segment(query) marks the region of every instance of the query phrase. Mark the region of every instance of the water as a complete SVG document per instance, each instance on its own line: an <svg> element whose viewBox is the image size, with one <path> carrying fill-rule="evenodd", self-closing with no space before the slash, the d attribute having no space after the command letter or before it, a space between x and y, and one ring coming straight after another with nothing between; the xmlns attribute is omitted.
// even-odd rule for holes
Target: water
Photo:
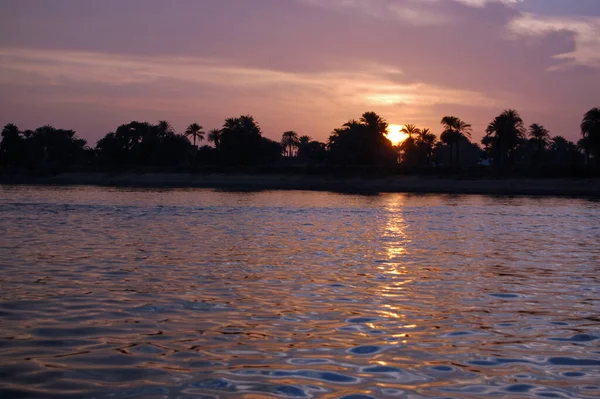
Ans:
<svg viewBox="0 0 600 399"><path fill-rule="evenodd" d="M121 398L370 398L479 398L483 397L600 398L600 203L583 199L496 198L481 196L422 196L398 194L362 196L306 192L227 193L208 190L135 190L86 187L0 187L0 397Z"/></svg>

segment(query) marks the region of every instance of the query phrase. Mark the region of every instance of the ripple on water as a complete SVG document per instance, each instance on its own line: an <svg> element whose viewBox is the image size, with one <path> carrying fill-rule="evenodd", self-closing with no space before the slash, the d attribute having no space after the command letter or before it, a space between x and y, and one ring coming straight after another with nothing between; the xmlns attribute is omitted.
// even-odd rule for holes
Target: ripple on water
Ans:
<svg viewBox="0 0 600 399"><path fill-rule="evenodd" d="M81 187L0 187L0 397L193 398L207 399L245 397L299 398L448 397L468 399L486 397L598 397L600 386L598 251L600 203L576 199L394 195L362 196L304 192L216 192L209 190L152 190Z"/></svg>
<svg viewBox="0 0 600 399"><path fill-rule="evenodd" d="M587 334L576 334L571 337L565 338L548 338L548 339L553 341L574 342L588 342L600 339L600 337L595 335Z"/></svg>
<svg viewBox="0 0 600 399"><path fill-rule="evenodd" d="M487 295L498 298L506 299L510 299L521 298L522 296L522 295L511 293L492 293Z"/></svg>
<svg viewBox="0 0 600 399"><path fill-rule="evenodd" d="M384 351L385 347L384 346L370 345L361 345L363 346L359 346L349 349L348 352L355 355L370 355L380 353Z"/></svg>
<svg viewBox="0 0 600 399"><path fill-rule="evenodd" d="M374 317L357 317L355 318L351 318L346 320L346 322L351 323L371 323L379 321L381 319Z"/></svg>
<svg viewBox="0 0 600 399"><path fill-rule="evenodd" d="M339 384L355 384L361 381L359 378L336 372L317 370L240 370L231 372L231 374L249 376L266 376L276 378L287 378L294 377L304 379L308 379Z"/></svg>
<svg viewBox="0 0 600 399"><path fill-rule="evenodd" d="M310 358L291 358L293 359L288 359L288 363L296 365L312 365L325 364L329 364L333 363L332 360L328 359Z"/></svg>
<svg viewBox="0 0 600 399"><path fill-rule="evenodd" d="M548 359L548 363L552 365L567 366L587 367L600 366L600 359L579 358L565 357L553 357Z"/></svg>

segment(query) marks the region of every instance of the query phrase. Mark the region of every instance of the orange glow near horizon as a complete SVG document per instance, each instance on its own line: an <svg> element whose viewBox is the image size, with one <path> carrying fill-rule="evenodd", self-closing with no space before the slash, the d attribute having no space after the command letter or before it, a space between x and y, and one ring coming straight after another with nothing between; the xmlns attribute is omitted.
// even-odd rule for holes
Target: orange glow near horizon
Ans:
<svg viewBox="0 0 600 399"><path fill-rule="evenodd" d="M387 138L393 143L391 144L397 145L403 142L409 136L406 134L401 132L404 126L402 125L389 125L387 131L388 129Z"/></svg>

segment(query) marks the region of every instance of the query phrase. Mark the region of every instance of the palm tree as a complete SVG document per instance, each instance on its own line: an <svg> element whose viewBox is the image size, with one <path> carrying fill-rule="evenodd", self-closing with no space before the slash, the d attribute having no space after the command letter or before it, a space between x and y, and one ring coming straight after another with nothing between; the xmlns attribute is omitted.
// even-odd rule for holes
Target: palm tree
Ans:
<svg viewBox="0 0 600 399"><path fill-rule="evenodd" d="M387 121L374 112L365 112L359 120L351 120L347 122L340 128L334 130L328 140L327 146L330 152L330 157L334 163L360 165L391 164L397 162L397 154L394 150L391 141L386 137L388 126Z"/></svg>
<svg viewBox="0 0 600 399"><path fill-rule="evenodd" d="M416 139L409 135L398 147L400 151L400 160L401 162L410 166L416 166L419 160L419 154L418 152L419 148Z"/></svg>
<svg viewBox="0 0 600 399"><path fill-rule="evenodd" d="M311 137L307 135L303 135L298 138L298 143L300 146L305 145L311 142L312 140L312 138Z"/></svg>
<svg viewBox="0 0 600 399"><path fill-rule="evenodd" d="M19 154L21 146L22 140L19 129L15 124L10 123L5 125L1 134L2 139L0 142L0 165L17 164L22 155L23 154Z"/></svg>
<svg viewBox="0 0 600 399"><path fill-rule="evenodd" d="M440 136L440 140L444 143L450 146L451 163L453 163L452 154L452 147L456 146L456 161L459 166L460 164L460 142L463 140L467 140L471 138L471 133L472 129L471 125L454 116L444 116L441 121L444 130Z"/></svg>
<svg viewBox="0 0 600 399"><path fill-rule="evenodd" d="M299 142L299 137L297 133L293 131L287 131L282 134L281 144L288 157L293 157L294 153L294 149L298 148Z"/></svg>
<svg viewBox="0 0 600 399"><path fill-rule="evenodd" d="M413 135L416 136L420 134L421 132L421 130L414 125L412 124L406 124L401 130L402 133L407 134L410 138L414 138Z"/></svg>
<svg viewBox="0 0 600 399"><path fill-rule="evenodd" d="M590 159L590 143L588 138L584 137L579 140L576 145L578 150L584 155L584 160L586 165L589 163Z"/></svg>
<svg viewBox="0 0 600 399"><path fill-rule="evenodd" d="M538 154L542 153L546 148L550 137L549 135L549 131L541 125L534 123L529 128L528 134L531 140L536 143L537 149Z"/></svg>
<svg viewBox="0 0 600 399"><path fill-rule="evenodd" d="M252 115L243 115L236 118L229 118L225 120L223 127L219 136L219 152L221 160L227 163L239 165L247 165L260 163L274 160L281 155L281 147L280 143L270 140L262 136L261 128Z"/></svg>
<svg viewBox="0 0 600 399"><path fill-rule="evenodd" d="M585 140L584 144L586 145L588 153L593 155L597 168L600 168L600 160L599 162L600 154L600 108L592 108L585 114L581 124L581 131L582 135Z"/></svg>
<svg viewBox="0 0 600 399"><path fill-rule="evenodd" d="M222 131L228 130L227 131L235 130L240 126L241 122L240 118L232 118L234 117L225 119Z"/></svg>
<svg viewBox="0 0 600 399"><path fill-rule="evenodd" d="M160 137L165 137L170 134L174 134L174 129L170 122L169 122L165 120L160 120L156 126Z"/></svg>
<svg viewBox="0 0 600 399"><path fill-rule="evenodd" d="M297 146L298 150L297 154L298 158L304 158L305 152L309 151L311 145L312 139L310 136L306 135L301 135L303 136L298 137L298 141Z"/></svg>
<svg viewBox="0 0 600 399"><path fill-rule="evenodd" d="M434 147L437 140L436 135L430 132L430 129L425 129L421 130L417 138L417 142L426 160L427 165L430 165Z"/></svg>
<svg viewBox="0 0 600 399"><path fill-rule="evenodd" d="M202 141L204 138L204 134L203 127L201 126L197 123L191 123L187 128L185 132L186 137L192 136L193 138L193 144L196 149L196 139L198 138L199 141Z"/></svg>
<svg viewBox="0 0 600 399"><path fill-rule="evenodd" d="M482 142L487 143L495 160L496 165L500 167L504 167L508 160L514 161L514 154L517 147L524 137L526 130L522 119L516 110L508 109L494 119L488 126L486 130L486 137Z"/></svg>
<svg viewBox="0 0 600 399"><path fill-rule="evenodd" d="M209 131L207 135L207 139L208 141L213 143L218 150L220 142L220 137L222 132L221 129L213 129Z"/></svg>
<svg viewBox="0 0 600 399"><path fill-rule="evenodd" d="M550 141L550 150L553 151L560 152L564 152L572 150L576 148L576 146L571 142L564 137L562 136L554 136Z"/></svg>
<svg viewBox="0 0 600 399"><path fill-rule="evenodd" d="M258 123L253 116L249 115L243 115L238 118L240 126L244 134L253 137L261 137L261 129Z"/></svg>
<svg viewBox="0 0 600 399"><path fill-rule="evenodd" d="M361 117L359 121L351 121L367 126L369 131L373 134L382 136L386 136L388 128L388 124L387 121L374 112L365 112Z"/></svg>

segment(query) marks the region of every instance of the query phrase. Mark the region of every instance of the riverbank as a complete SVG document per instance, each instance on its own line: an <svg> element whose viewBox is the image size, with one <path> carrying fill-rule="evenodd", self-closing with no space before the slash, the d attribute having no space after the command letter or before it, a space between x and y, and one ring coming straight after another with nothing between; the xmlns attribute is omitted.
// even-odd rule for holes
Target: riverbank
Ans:
<svg viewBox="0 0 600 399"><path fill-rule="evenodd" d="M569 179L563 178L533 179L529 178L483 179L463 179L416 176L362 177L343 177L310 175L256 174L223 174L149 173L140 174L132 173L115 174L97 173L65 173L50 177L3 176L0 180L2 184L73 185L91 185L125 187L187 187L210 188L233 190L305 190L376 193L382 192L431 193L463 194L514 195L581 196L600 197L600 179L596 178Z"/></svg>

